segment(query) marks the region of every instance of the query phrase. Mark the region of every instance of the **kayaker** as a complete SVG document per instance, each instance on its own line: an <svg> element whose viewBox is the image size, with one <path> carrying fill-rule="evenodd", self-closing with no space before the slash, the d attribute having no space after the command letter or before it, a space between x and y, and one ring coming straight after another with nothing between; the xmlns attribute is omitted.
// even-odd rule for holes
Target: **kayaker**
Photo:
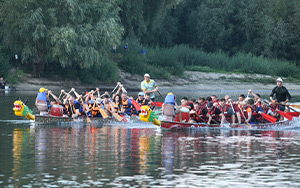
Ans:
<svg viewBox="0 0 300 188"><path fill-rule="evenodd" d="M141 82L141 89L144 93L145 94L149 93L151 95L150 97L152 101L155 101L155 95L154 93L158 91L158 87L155 81L151 79L150 80L150 76L147 72L144 76L144 81Z"/></svg>

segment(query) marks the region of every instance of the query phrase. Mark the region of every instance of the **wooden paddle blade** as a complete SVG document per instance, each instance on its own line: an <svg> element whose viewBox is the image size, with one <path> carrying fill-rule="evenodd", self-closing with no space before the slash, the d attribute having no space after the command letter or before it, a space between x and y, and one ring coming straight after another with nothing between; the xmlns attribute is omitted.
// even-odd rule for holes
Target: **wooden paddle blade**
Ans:
<svg viewBox="0 0 300 188"><path fill-rule="evenodd" d="M102 108L99 108L99 110L103 118L104 119L108 118L108 116Z"/></svg>
<svg viewBox="0 0 300 188"><path fill-rule="evenodd" d="M294 105L296 104L292 105L289 105L296 108L299 108L300 110L300 105Z"/></svg>
<svg viewBox="0 0 300 188"><path fill-rule="evenodd" d="M262 117L267 120L273 123L274 125L277 119L276 118L265 113L261 113Z"/></svg>
<svg viewBox="0 0 300 188"><path fill-rule="evenodd" d="M151 105L154 106L155 105L157 107L162 107L163 103L164 102L152 102Z"/></svg>
<svg viewBox="0 0 300 188"><path fill-rule="evenodd" d="M139 104L134 100L130 100L132 101L132 103L138 112L139 110L140 112L140 108L141 108Z"/></svg>
<svg viewBox="0 0 300 188"><path fill-rule="evenodd" d="M291 121L293 118L294 117L282 111L278 111L280 115L281 115Z"/></svg>
<svg viewBox="0 0 300 188"><path fill-rule="evenodd" d="M124 118L119 115L115 113L113 113L113 115L119 122L123 120L123 119Z"/></svg>
<svg viewBox="0 0 300 188"><path fill-rule="evenodd" d="M288 114L295 117L299 117L300 113L300 112L285 112Z"/></svg>

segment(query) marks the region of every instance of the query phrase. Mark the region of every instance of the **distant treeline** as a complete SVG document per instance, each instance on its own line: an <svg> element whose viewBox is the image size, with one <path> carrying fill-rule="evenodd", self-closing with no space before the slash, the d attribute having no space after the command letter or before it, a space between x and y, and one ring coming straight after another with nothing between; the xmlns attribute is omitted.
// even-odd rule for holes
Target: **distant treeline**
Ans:
<svg viewBox="0 0 300 188"><path fill-rule="evenodd" d="M300 62L300 0L294 0L164 0L157 1L145 0L107 0L86 1L74 0L50 1L42 0L36 1L25 0L21 1L0 1L0 75L8 77L12 75L8 70L17 65L26 72L30 71L36 76L48 77L58 75L91 83L97 80L117 81L117 69L121 68L128 72L141 74L148 72L157 77L168 78L172 75L181 75L184 70L223 71L258 73L290 77L298 77ZM148 52L143 57L140 52L143 45ZM117 45L117 54L112 53L113 45ZM126 55L123 48L128 43L129 50ZM15 53L19 58L15 60Z"/></svg>

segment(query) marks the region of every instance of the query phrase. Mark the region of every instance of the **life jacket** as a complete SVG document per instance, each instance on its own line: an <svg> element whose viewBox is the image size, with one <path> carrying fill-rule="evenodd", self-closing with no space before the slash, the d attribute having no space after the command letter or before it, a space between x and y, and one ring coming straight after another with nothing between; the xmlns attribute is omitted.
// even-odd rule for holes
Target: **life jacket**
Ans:
<svg viewBox="0 0 300 188"><path fill-rule="evenodd" d="M232 120L231 116L228 112L231 106L229 105L225 105L225 108L223 108L219 105L221 107L219 108L224 115L226 120L226 121L231 123L232 121Z"/></svg>
<svg viewBox="0 0 300 188"><path fill-rule="evenodd" d="M122 113L126 113L127 115L131 116L133 112L132 106L131 99L126 99L124 102L122 99Z"/></svg>
<svg viewBox="0 0 300 188"><path fill-rule="evenodd" d="M139 99L138 97L136 100L136 101L141 107L142 104L144 99L140 100Z"/></svg>
<svg viewBox="0 0 300 188"><path fill-rule="evenodd" d="M271 103L270 107L271 105L271 111L274 113L277 109L280 110L280 105L276 104L277 105L272 105ZM280 116L278 112L277 114L279 115L275 116L275 117L277 120L278 122L280 120Z"/></svg>
<svg viewBox="0 0 300 188"><path fill-rule="evenodd" d="M169 95L168 94L165 98L164 103L167 104L171 104L175 106L175 95L173 94Z"/></svg>
<svg viewBox="0 0 300 188"><path fill-rule="evenodd" d="M197 111L196 110L196 114L199 115L195 118L197 122L204 122L202 121L206 120L206 115L202 114L202 112L205 108L205 104L201 106L200 105ZM201 117L198 117L199 116Z"/></svg>
<svg viewBox="0 0 300 188"><path fill-rule="evenodd" d="M119 102L117 103L113 102L114 108L114 112L118 114L120 110L121 111L120 107L119 109Z"/></svg>
<svg viewBox="0 0 300 188"><path fill-rule="evenodd" d="M148 105L151 109L151 104L152 100L150 99L151 100L144 99L142 103L142 105ZM149 103L150 103L150 104L149 105Z"/></svg>
<svg viewBox="0 0 300 188"><path fill-rule="evenodd" d="M208 112L212 117L212 119L216 121L220 121L220 117L219 116L215 114L217 107L213 106L210 112L209 110Z"/></svg>
<svg viewBox="0 0 300 188"><path fill-rule="evenodd" d="M248 119L248 114L247 109L249 109L250 108L252 112L252 117L253 115L253 108L252 108L249 106L247 106L246 109L245 109L241 107L241 113L245 114L243 115L245 116L241 115L241 122L244 123L245 123L245 120Z"/></svg>
<svg viewBox="0 0 300 188"><path fill-rule="evenodd" d="M255 123L258 123L263 122L263 118L258 112L258 108L257 110L258 106L259 105L254 105L252 113L251 121Z"/></svg>
<svg viewBox="0 0 300 188"><path fill-rule="evenodd" d="M70 108L70 104L66 104L65 106L64 104L64 114L68 116L69 117L73 116L72 115L72 112L70 111L71 109Z"/></svg>
<svg viewBox="0 0 300 188"><path fill-rule="evenodd" d="M99 112L99 108L96 104L96 102L95 102L92 107L92 108L91 112L92 110L91 114L92 112L92 117L101 117L101 113Z"/></svg>
<svg viewBox="0 0 300 188"><path fill-rule="evenodd" d="M37 95L37 103L44 101L48 102L47 103L48 108L52 107L50 105L49 99L48 101L46 92L42 92L41 94L40 91Z"/></svg>

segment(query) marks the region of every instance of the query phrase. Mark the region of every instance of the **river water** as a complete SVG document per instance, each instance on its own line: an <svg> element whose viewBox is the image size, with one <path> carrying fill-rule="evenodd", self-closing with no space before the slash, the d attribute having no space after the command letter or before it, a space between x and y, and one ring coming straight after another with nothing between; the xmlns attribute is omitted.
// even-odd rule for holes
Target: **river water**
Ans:
<svg viewBox="0 0 300 188"><path fill-rule="evenodd" d="M24 101L28 97L28 106L33 110L35 96L32 92L22 93L2 93L0 97L1 112L0 123L0 187L205 187L300 187L300 129L296 123L294 128L279 130L250 130L216 129L209 128L203 129L189 129L177 131L162 131L153 125L145 123L119 124L102 125L98 124L64 124L36 125L20 117L15 117L12 110L14 100L20 96Z"/></svg>

